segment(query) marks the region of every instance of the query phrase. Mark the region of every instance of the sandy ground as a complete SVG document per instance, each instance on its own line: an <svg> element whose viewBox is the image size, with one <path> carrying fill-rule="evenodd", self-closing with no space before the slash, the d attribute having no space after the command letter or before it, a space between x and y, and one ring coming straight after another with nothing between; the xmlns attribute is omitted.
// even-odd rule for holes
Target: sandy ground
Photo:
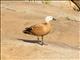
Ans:
<svg viewBox="0 0 80 60"><path fill-rule="evenodd" d="M60 2L53 2L54 4L47 5L43 4L36 2L38 3L26 2L2 2L1 5L1 60L79 60L79 54L80 48L79 44L80 44L79 40L80 34L79 36L80 28L79 30L80 20L79 22L80 18L79 18L80 16L80 12L74 11L70 5L67 5L70 3ZM58 21L52 22L51 21L52 26L52 30L49 34L44 37L44 41L47 45L42 46L37 43L36 36L28 35L23 34L22 31L23 31L25 27L33 25L39 23L44 22L44 17L50 15L54 16L57 20Z"/></svg>

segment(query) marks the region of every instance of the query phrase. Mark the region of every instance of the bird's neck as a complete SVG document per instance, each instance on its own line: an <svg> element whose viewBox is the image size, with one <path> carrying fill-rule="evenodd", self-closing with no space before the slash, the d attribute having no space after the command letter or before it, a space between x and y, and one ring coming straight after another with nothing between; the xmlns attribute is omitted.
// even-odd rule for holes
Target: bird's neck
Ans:
<svg viewBox="0 0 80 60"><path fill-rule="evenodd" d="M49 23L44 23L45 26L51 29L51 24Z"/></svg>
<svg viewBox="0 0 80 60"><path fill-rule="evenodd" d="M50 25L50 23L45 22L44 24L46 25Z"/></svg>
<svg viewBox="0 0 80 60"><path fill-rule="evenodd" d="M49 23L51 21L49 20L45 20L46 23Z"/></svg>
<svg viewBox="0 0 80 60"><path fill-rule="evenodd" d="M49 24L51 22L47 21L46 20L46 24Z"/></svg>

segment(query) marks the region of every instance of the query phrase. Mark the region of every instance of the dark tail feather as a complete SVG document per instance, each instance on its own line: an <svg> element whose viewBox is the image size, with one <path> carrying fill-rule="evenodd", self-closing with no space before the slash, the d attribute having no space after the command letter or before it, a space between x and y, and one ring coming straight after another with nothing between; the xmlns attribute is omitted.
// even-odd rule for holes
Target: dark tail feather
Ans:
<svg viewBox="0 0 80 60"><path fill-rule="evenodd" d="M32 27L31 29L31 27L26 27L28 28L24 28L26 29L22 32L26 34L31 34Z"/></svg>

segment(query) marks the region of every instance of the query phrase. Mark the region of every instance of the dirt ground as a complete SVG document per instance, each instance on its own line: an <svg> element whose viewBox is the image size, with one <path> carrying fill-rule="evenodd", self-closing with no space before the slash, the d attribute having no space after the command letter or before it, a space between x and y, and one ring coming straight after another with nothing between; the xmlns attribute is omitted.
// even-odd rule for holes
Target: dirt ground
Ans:
<svg viewBox="0 0 80 60"><path fill-rule="evenodd" d="M67 2L59 2L61 1L57 2L55 1L48 5L43 4L40 2L17 2L19 1L15 2L5 1L1 3L1 60L79 60L80 43L79 39L80 35L79 36L80 30L80 12L74 11L72 7L68 4L70 3L66 1ZM36 24L40 23L45 22L44 19L44 18L49 15L50 15L54 17L58 21L55 21L51 22L52 26L52 30L49 34L44 37L44 42L48 45L44 45L42 46L37 43L37 39L36 36L28 35L26 33L26 35L21 32L26 28L24 27L26 27Z"/></svg>

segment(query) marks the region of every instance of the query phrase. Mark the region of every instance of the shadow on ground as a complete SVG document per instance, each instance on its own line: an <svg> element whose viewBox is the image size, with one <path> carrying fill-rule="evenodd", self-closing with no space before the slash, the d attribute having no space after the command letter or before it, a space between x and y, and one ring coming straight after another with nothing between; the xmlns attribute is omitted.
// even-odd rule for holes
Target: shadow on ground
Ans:
<svg viewBox="0 0 80 60"><path fill-rule="evenodd" d="M80 50L80 48L71 46L65 43L61 42L52 42L54 43L50 45L53 45L58 46L64 48L69 48L77 50ZM17 40L21 40L21 41L29 43L33 43L34 44L35 43L41 45L40 42L42 41L36 40L29 40L21 38L17 38ZM50 44L49 42L48 44ZM45 45L47 45L46 43Z"/></svg>
<svg viewBox="0 0 80 60"><path fill-rule="evenodd" d="M36 40L31 40L23 39L17 38L17 40L20 40L24 42L31 43L35 43L40 45L40 42L42 41Z"/></svg>

